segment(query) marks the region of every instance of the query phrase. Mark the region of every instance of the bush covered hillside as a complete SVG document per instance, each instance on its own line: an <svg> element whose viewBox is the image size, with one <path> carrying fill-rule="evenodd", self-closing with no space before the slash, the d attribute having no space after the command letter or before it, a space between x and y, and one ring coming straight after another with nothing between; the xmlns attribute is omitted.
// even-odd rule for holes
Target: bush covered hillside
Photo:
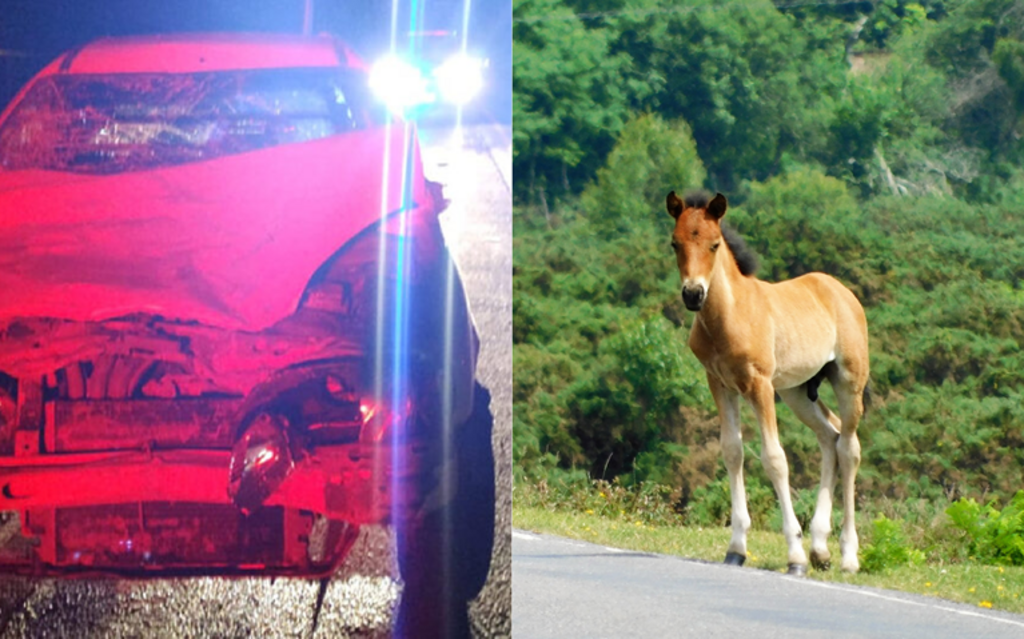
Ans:
<svg viewBox="0 0 1024 639"><path fill-rule="evenodd" d="M524 487L590 478L631 486L650 481L667 486L670 505L690 524L725 524L728 520L728 484L719 449L716 413L700 364L685 345L692 314L682 306L664 199L668 191L701 187L726 194L731 204L726 219L761 256L760 278L773 281L819 270L835 275L856 293L868 311L874 403L861 428L863 459L858 487L865 528L877 512L934 527L957 499L960 530L984 519L981 504L1020 510L1013 497L1024 485L1024 53L1024 0L884 0L856 3L672 0L514 0L514 453L517 485ZM779 418L799 514L807 525L821 458L814 435L780 403ZM751 414L745 410L748 490L755 524L769 527L778 517L773 492L757 461L761 444Z"/></svg>

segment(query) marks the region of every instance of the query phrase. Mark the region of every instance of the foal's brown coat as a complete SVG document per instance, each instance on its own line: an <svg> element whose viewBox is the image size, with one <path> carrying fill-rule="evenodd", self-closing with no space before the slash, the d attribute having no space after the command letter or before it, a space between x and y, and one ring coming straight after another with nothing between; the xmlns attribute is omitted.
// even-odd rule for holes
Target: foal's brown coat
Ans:
<svg viewBox="0 0 1024 639"><path fill-rule="evenodd" d="M762 436L762 462L780 500L791 574L805 574L807 558L801 542L802 534L791 503L786 457L779 443L774 400L776 391L802 421L815 431L822 451L823 466L815 513L811 525L811 559L817 567L828 566L829 554L825 541L831 529L832 494L836 481L837 462L842 475L844 516L841 538L842 570L858 571L858 543L854 520L854 486L861 453L856 429L864 410L863 400L869 373L867 327L864 311L854 294L832 277L817 272L779 283L767 283L743 274L719 224L727 209L727 201L720 193L708 203L705 198L681 200L672 191L667 198L667 210L676 220L672 242L681 276L686 307L697 312L689 339L690 347L706 369L708 381L721 417L721 445L729 474L732 500L732 539L725 561L740 564L746 556L746 534L750 524L742 475L743 451L738 399L744 398L755 412ZM822 376L830 381L837 397L839 417L817 399L816 387Z"/></svg>

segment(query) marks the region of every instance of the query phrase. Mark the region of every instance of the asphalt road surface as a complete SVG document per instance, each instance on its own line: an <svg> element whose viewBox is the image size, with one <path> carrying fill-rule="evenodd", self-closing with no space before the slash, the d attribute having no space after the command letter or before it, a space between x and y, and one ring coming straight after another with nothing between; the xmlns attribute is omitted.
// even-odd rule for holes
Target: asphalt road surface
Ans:
<svg viewBox="0 0 1024 639"><path fill-rule="evenodd" d="M294 579L247 578L241 579L207 578L141 581L0 579L0 637L122 637L126 636L225 637L388 637L401 587L394 555L394 535L387 527L365 527L349 559L329 582L314 633L314 615L320 582ZM490 576L482 594L470 607L474 633L481 637L506 637L511 635L511 214L511 128L506 126L472 126L456 136L450 129L423 132L423 153L426 175L445 184L451 207L440 219L464 279L482 341L478 377L492 392L497 491L495 547ZM0 520L0 545L10 541L17 529L16 520L4 516Z"/></svg>
<svg viewBox="0 0 1024 639"><path fill-rule="evenodd" d="M495 543L488 582L470 609L474 632L479 637L509 637L512 631L511 518L512 488L511 452L512 434L512 155L510 126L470 126L462 133L424 131L422 135L425 170L428 177L442 182L451 204L440 220L461 273L481 340L477 378L491 391L494 426L492 440L496 469L496 508Z"/></svg>
<svg viewBox="0 0 1024 639"><path fill-rule="evenodd" d="M630 637L687 637L828 638L877 637L941 639L1024 637L1024 616L986 610L942 600L884 590L823 583L762 570L726 566L673 557L628 551L515 530L513 534L513 623L516 639Z"/></svg>

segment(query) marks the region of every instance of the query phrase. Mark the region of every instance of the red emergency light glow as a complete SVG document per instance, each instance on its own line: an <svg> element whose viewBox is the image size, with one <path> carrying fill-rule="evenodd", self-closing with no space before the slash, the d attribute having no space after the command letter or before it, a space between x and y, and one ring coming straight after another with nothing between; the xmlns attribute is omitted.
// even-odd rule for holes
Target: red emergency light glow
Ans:
<svg viewBox="0 0 1024 639"><path fill-rule="evenodd" d="M334 39L274 36L208 35L106 39L63 55L32 79L0 117L0 399L0 509L19 511L25 552L0 555L0 570L30 574L327 574L343 560L360 528L419 511L436 470L438 437L399 441L386 435L415 419L440 413L442 362L463 368L448 403L461 421L469 415L478 342L460 289L453 309L438 304L450 267L436 215L446 206L439 187L424 180L415 131L374 105L362 63ZM416 318L394 358L394 319L378 301L402 299L403 312ZM453 314L458 319L455 340L438 337ZM374 380L401 378L378 392Z"/></svg>

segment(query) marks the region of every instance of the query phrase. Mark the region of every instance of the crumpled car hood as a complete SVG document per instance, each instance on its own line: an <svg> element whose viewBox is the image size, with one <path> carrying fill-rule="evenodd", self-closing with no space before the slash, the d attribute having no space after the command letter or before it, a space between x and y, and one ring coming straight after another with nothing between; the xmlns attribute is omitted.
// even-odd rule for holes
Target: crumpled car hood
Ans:
<svg viewBox="0 0 1024 639"><path fill-rule="evenodd" d="M0 317L50 317L81 321L97 321L139 312L233 329L261 331L294 312L310 277L326 260L363 229L403 206L403 172L408 186L407 201L422 207L427 199L418 147L401 124L166 168L101 176L35 171L0 172Z"/></svg>

